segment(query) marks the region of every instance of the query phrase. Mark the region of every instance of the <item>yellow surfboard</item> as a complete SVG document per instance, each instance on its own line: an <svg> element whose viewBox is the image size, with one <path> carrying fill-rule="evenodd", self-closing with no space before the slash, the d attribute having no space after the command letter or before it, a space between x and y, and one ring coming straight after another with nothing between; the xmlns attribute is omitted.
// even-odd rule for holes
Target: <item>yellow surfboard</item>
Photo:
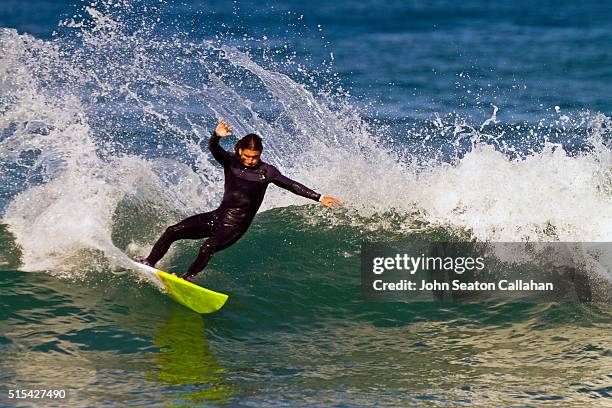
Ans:
<svg viewBox="0 0 612 408"><path fill-rule="evenodd" d="M199 286L174 275L168 273L140 263L132 261L136 271L144 272L146 277L163 290L175 301L192 310L202 314L214 312L222 308L228 298L228 295L210 290Z"/></svg>

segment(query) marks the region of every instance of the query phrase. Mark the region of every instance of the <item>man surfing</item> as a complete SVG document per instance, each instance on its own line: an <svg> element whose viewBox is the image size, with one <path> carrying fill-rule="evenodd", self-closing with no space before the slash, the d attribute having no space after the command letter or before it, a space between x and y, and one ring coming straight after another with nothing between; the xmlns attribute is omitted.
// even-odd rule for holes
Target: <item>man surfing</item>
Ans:
<svg viewBox="0 0 612 408"><path fill-rule="evenodd" d="M197 257L182 278L190 281L196 275L204 269L213 254L230 246L236 242L245 234L262 202L269 182L294 193L319 202L330 208L344 203L333 197L326 197L283 175L273 166L262 161L261 156L263 149L262 140L258 135L251 133L239 140L235 146L235 153L226 152L219 144L220 138L230 136L232 128L222 120L217 126L207 146L215 159L223 166L225 178L223 199L219 207L213 211L195 215L167 228L155 244L147 257L136 260L141 263L153 267L166 253L173 242L183 239L200 239L208 237L200 249Z"/></svg>

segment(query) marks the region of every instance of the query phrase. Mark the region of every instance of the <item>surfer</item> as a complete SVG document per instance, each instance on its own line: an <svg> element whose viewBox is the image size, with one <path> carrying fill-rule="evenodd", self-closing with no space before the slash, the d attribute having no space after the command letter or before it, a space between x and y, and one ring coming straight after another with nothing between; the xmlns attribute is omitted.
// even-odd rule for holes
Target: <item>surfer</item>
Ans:
<svg viewBox="0 0 612 408"><path fill-rule="evenodd" d="M138 259L142 263L153 267L166 253L173 242L183 239L197 239L208 238L202 245L196 258L182 278L190 280L204 269L213 254L230 246L239 240L246 232L263 200L268 184L272 183L293 193L321 203L329 208L344 204L339 200L333 197L324 196L281 174L277 168L261 160L263 147L261 138L255 134L248 134L237 142L233 154L224 150L219 144L220 138L230 136L232 128L222 120L217 126L208 143L208 147L215 159L223 166L225 175L224 194L220 206L213 211L195 215L167 228L155 244L147 257Z"/></svg>

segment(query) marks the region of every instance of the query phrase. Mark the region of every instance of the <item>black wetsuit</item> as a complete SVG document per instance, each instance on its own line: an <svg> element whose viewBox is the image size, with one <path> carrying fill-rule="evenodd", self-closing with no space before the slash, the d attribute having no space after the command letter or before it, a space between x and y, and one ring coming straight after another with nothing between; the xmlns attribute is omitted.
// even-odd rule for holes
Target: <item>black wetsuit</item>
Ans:
<svg viewBox="0 0 612 408"><path fill-rule="evenodd" d="M167 228L154 246L146 260L153 267L165 254L173 242L182 239L200 239L209 237L202 246L196 259L191 265L183 278L190 278L204 269L213 253L228 247L237 241L247 230L262 202L269 182L299 195L318 201L321 195L284 176L273 166L261 161L254 167L247 167L243 165L239 157L224 150L219 144L220 137L213 133L208 145L213 156L224 168L225 179L223 199L219 207L213 211L195 215Z"/></svg>

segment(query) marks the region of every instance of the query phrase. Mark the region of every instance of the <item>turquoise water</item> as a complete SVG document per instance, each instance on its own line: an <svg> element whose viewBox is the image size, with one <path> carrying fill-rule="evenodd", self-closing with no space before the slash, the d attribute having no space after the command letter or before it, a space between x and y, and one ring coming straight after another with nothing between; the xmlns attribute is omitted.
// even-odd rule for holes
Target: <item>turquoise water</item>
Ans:
<svg viewBox="0 0 612 408"><path fill-rule="evenodd" d="M49 2L2 2L0 11L0 406L432 406L595 407L612 405L612 310L609 301L610 271L585 268L596 301L474 299L452 302L364 302L360 295L360 249L363 242L501 241L610 242L612 235L612 163L610 106L610 9L604 2L533 3L465 1L461 2L320 2L316 7L296 2ZM216 208L222 192L222 173L205 148L208 132L220 118L230 121L238 135L255 131L264 137L263 159L314 190L341 198L347 205L335 212L271 186L251 229L238 243L215 256L197 283L231 296L224 309L204 317L183 308L126 269L128 257L145 254L166 227L184 217ZM199 242L178 242L158 266L171 272L184 273L198 249ZM62 402L9 400L9 389L66 389L69 398ZM235 137L222 143L231 150Z"/></svg>
<svg viewBox="0 0 612 408"><path fill-rule="evenodd" d="M359 260L359 232L348 228L333 229L308 225L300 219L301 209L266 211L244 240L216 257L201 284L230 294L230 300L220 312L204 317L187 310L132 275L93 268L77 280L56 278L45 273L1 272L1 379L4 387L67 389L70 398L60 406L144 405L161 406L397 406L414 405L537 406L604 406L611 395L611 344L608 332L612 311L609 305L594 303L527 303L508 301L466 303L417 302L413 303L364 302L360 299ZM190 261L196 245L185 245L167 265L169 269L182 270Z"/></svg>

